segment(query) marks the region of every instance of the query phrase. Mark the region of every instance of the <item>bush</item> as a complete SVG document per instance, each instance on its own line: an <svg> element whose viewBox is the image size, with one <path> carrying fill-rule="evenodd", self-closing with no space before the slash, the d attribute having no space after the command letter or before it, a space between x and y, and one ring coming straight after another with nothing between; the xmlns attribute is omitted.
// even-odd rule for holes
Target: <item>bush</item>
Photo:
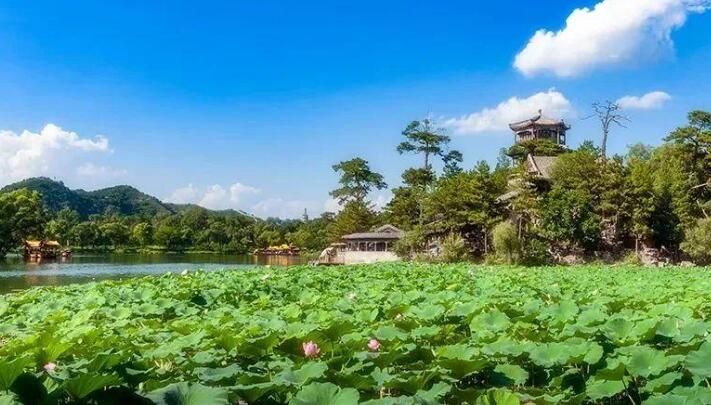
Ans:
<svg viewBox="0 0 711 405"><path fill-rule="evenodd" d="M461 262L468 261L470 257L469 249L460 234L452 233L442 240L440 248L439 261L449 263Z"/></svg>
<svg viewBox="0 0 711 405"><path fill-rule="evenodd" d="M496 225L492 232L492 236L494 248L498 257L509 264L515 263L519 261L521 257L521 245L514 225L509 221L505 221Z"/></svg>
<svg viewBox="0 0 711 405"><path fill-rule="evenodd" d="M414 255L425 250L426 240L424 232L420 226L415 226L413 229L405 233L402 238L397 241L394 245L394 250L401 258L413 258Z"/></svg>
<svg viewBox="0 0 711 405"><path fill-rule="evenodd" d="M711 263L711 218L704 218L697 221L696 225L687 231L685 239L681 245L681 249L685 252L698 264L707 264Z"/></svg>

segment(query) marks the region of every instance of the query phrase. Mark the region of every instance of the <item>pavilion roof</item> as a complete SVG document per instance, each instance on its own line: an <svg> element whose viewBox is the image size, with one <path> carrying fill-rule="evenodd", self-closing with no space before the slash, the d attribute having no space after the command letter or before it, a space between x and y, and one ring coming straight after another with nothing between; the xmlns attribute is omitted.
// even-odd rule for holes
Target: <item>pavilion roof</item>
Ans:
<svg viewBox="0 0 711 405"><path fill-rule="evenodd" d="M540 110L538 114L528 119L512 123L508 125L513 131L517 131L522 130L534 125L538 126L555 127L563 127L568 130L569 128L562 119L556 119L544 116Z"/></svg>
<svg viewBox="0 0 711 405"><path fill-rule="evenodd" d="M371 232L366 232L347 234L342 237L343 240L396 240L401 238L404 232L398 228L392 225L388 224L378 228Z"/></svg>
<svg viewBox="0 0 711 405"><path fill-rule="evenodd" d="M528 172L536 174L544 179L550 179L551 169L557 157L553 156L535 156L531 154L527 155L528 166Z"/></svg>

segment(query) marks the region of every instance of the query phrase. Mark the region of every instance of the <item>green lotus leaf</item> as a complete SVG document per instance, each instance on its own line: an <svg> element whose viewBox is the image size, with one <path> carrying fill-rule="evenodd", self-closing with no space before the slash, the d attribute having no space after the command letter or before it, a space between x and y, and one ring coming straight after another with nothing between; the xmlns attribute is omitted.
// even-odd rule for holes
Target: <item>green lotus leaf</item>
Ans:
<svg viewBox="0 0 711 405"><path fill-rule="evenodd" d="M432 386L429 390L418 390L415 395L414 399L416 404L430 405L428 404L434 405L443 403L442 398L450 392L452 387L448 384L444 383L437 383Z"/></svg>
<svg viewBox="0 0 711 405"><path fill-rule="evenodd" d="M667 369L678 363L679 358L672 356L667 356L664 352L646 347L643 346L639 347L634 347L631 351L631 355L626 365L628 371L633 375L647 378L651 376L655 376L660 374Z"/></svg>
<svg viewBox="0 0 711 405"><path fill-rule="evenodd" d="M73 397L79 399L83 399L95 391L107 387L119 385L121 383L121 379L116 374L104 375L90 372L68 379L62 383L61 387L69 393Z"/></svg>
<svg viewBox="0 0 711 405"><path fill-rule="evenodd" d="M510 327L511 323L509 318L506 314L496 310L483 313L474 317L470 323L469 327L473 334L483 331L497 332L502 331Z"/></svg>
<svg viewBox="0 0 711 405"><path fill-rule="evenodd" d="M321 378L329 368L324 362L309 362L304 364L301 368L294 370L289 369L283 371L275 376L273 380L277 384L301 386L313 380Z"/></svg>
<svg viewBox="0 0 711 405"><path fill-rule="evenodd" d="M0 393L0 405L23 405L15 395L11 393Z"/></svg>
<svg viewBox="0 0 711 405"><path fill-rule="evenodd" d="M431 326L424 326L418 327L410 331L410 336L415 339L428 338L434 337L439 334L442 328L439 326L433 325Z"/></svg>
<svg viewBox="0 0 711 405"><path fill-rule="evenodd" d="M708 386L704 386L696 385L698 386L689 387L681 386L674 388L671 392L671 394L680 396L686 399L688 404L711 404L711 389L708 388Z"/></svg>
<svg viewBox="0 0 711 405"><path fill-rule="evenodd" d="M493 390L488 392L484 395L478 397L474 403L476 405L520 405L520 401L518 397L514 394L510 392L502 390Z"/></svg>
<svg viewBox="0 0 711 405"><path fill-rule="evenodd" d="M28 358L20 357L10 361L4 360L0 360L0 391L9 390L15 380L23 373L25 369L31 366L32 360Z"/></svg>
<svg viewBox="0 0 711 405"><path fill-rule="evenodd" d="M701 402L692 402L687 398L683 396L672 394L667 394L663 395L655 395L650 397L644 401L643 405L705 405Z"/></svg>
<svg viewBox="0 0 711 405"><path fill-rule="evenodd" d="M194 371L200 381L211 382L219 382L223 380L230 379L238 375L242 372L242 368L236 364L232 364L228 366L216 368L202 367L195 368Z"/></svg>
<svg viewBox="0 0 711 405"><path fill-rule="evenodd" d="M657 325L656 332L658 335L670 338L674 338L680 334L680 325L681 321L677 319L672 318L668 318L663 320Z"/></svg>
<svg viewBox="0 0 711 405"><path fill-rule="evenodd" d="M186 382L172 384L149 393L146 397L152 401L157 405L204 405L208 404L215 405L226 405L229 403L227 389L209 387L199 384L190 384Z"/></svg>
<svg viewBox="0 0 711 405"><path fill-rule="evenodd" d="M444 307L440 305L435 304L426 305L417 307L411 307L408 312L416 318L427 321L433 320L443 315L445 311Z"/></svg>
<svg viewBox="0 0 711 405"><path fill-rule="evenodd" d="M385 325L380 327L376 330L374 334L377 339L385 341L399 340L403 340L408 336L403 331L398 328L394 326L389 325Z"/></svg>
<svg viewBox="0 0 711 405"><path fill-rule="evenodd" d="M707 378L711 377L711 341L706 341L700 345L699 349L690 353L686 356L685 363L687 370L694 375L703 378Z"/></svg>
<svg viewBox="0 0 711 405"><path fill-rule="evenodd" d="M377 367L371 372L370 376L375 382L377 388L385 387L387 383L395 379L397 376L389 373L387 369L382 369Z"/></svg>
<svg viewBox="0 0 711 405"><path fill-rule="evenodd" d="M579 310L578 306L573 302L569 300L564 300L547 308L541 312L541 316L538 318L544 319L549 318L553 324L563 324L572 321L577 314Z"/></svg>
<svg viewBox="0 0 711 405"><path fill-rule="evenodd" d="M472 346L469 346L465 344L456 344L452 345L442 346L437 349L436 354L437 356L442 358L449 359L468 360L478 353L478 349Z"/></svg>
<svg viewBox="0 0 711 405"><path fill-rule="evenodd" d="M622 380L602 380L596 379L588 383L586 387L586 395L594 401L596 401L614 396L625 390L625 386Z"/></svg>
<svg viewBox="0 0 711 405"><path fill-rule="evenodd" d="M489 355L518 356L528 349L527 345L523 343L517 342L509 338L505 337L501 337L500 339L494 342L483 345L482 352Z"/></svg>
<svg viewBox="0 0 711 405"><path fill-rule="evenodd" d="M527 381L529 377L529 373L518 365L506 364L498 364L494 369L494 371L501 374L511 381L516 385L522 385Z"/></svg>
<svg viewBox="0 0 711 405"><path fill-rule="evenodd" d="M357 405L359 401L359 394L357 390L350 388L341 388L331 383L313 383L303 387L290 402L290 404L297 405Z"/></svg>
<svg viewBox="0 0 711 405"><path fill-rule="evenodd" d="M678 372L671 372L662 375L659 377L647 381L643 389L647 392L663 393L667 391L674 383L683 377L683 374Z"/></svg>

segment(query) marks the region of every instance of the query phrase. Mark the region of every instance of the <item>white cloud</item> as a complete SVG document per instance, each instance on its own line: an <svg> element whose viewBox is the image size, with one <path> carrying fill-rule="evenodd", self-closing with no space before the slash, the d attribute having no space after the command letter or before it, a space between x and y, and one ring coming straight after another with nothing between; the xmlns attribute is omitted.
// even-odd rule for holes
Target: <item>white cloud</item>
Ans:
<svg viewBox="0 0 711 405"><path fill-rule="evenodd" d="M243 184L238 182L230 186L230 201L234 203L238 203L243 195L250 194L256 194L261 193L259 189L249 186Z"/></svg>
<svg viewBox="0 0 711 405"><path fill-rule="evenodd" d="M313 208L313 204L311 202L298 200L285 200L281 198L269 198L259 202L252 207L252 211L258 216L264 218L268 217L289 218L300 218L303 214L305 209L312 213L315 211L308 208Z"/></svg>
<svg viewBox="0 0 711 405"><path fill-rule="evenodd" d="M378 195L372 203L373 204L373 208L377 211L381 211L388 204L392 198L391 194L390 196L382 195Z"/></svg>
<svg viewBox="0 0 711 405"><path fill-rule="evenodd" d="M341 211L342 207L339 203L337 199L333 198L329 198L324 202L323 209L326 212L337 213Z"/></svg>
<svg viewBox="0 0 711 405"><path fill-rule="evenodd" d="M39 133L25 130L18 134L14 132L5 130L0 132L0 184L6 184L35 176L63 177L68 173L86 175L97 168L81 161L85 156L95 154L106 154L111 152L108 139L102 136L97 136L92 139L80 137L77 133L65 130L53 124L47 124Z"/></svg>
<svg viewBox="0 0 711 405"><path fill-rule="evenodd" d="M166 201L178 204L183 204L194 203L199 200L198 196L199 192L191 183L188 186L176 189L166 200Z"/></svg>
<svg viewBox="0 0 711 405"><path fill-rule="evenodd" d="M553 117L564 117L572 111L571 104L563 94L554 89L550 89L546 92L540 92L526 98L512 97L500 103L496 107L488 108L457 118L452 118L445 121L443 125L453 129L456 134L471 134L487 132L509 131L508 124L529 118L537 114L538 110L542 110L545 115Z"/></svg>
<svg viewBox="0 0 711 405"><path fill-rule="evenodd" d="M637 63L656 59L673 51L672 31L684 25L689 14L705 12L711 5L710 0L602 0L591 9L583 8L576 9L567 17L564 29L555 32L544 29L538 30L520 53L515 56L514 67L528 76L549 72L562 77L576 76L589 71L609 66Z"/></svg>
<svg viewBox="0 0 711 405"><path fill-rule="evenodd" d="M374 200L371 203L372 208L377 211L381 211L390 201L392 199L392 195L385 195L381 194L376 196ZM323 207L324 212L338 213L344 208L339 203L337 199L329 198L324 202Z"/></svg>
<svg viewBox="0 0 711 405"><path fill-rule="evenodd" d="M87 177L102 178L116 178L121 177L127 174L127 171L123 169L117 169L107 166L97 165L93 163L89 162L76 167L76 174Z"/></svg>
<svg viewBox="0 0 711 405"><path fill-rule="evenodd" d="M660 108L661 106L672 98L668 93L661 91L655 91L639 96L634 96L628 95L620 98L616 101L622 108L631 109L643 109L641 110Z"/></svg>
<svg viewBox="0 0 711 405"><path fill-rule="evenodd" d="M191 184L174 190L166 200L173 203L182 204L196 204L209 209L222 209L237 208L245 195L252 195L257 194L261 191L256 188L237 182L228 187L224 187L218 184L209 186L202 190Z"/></svg>

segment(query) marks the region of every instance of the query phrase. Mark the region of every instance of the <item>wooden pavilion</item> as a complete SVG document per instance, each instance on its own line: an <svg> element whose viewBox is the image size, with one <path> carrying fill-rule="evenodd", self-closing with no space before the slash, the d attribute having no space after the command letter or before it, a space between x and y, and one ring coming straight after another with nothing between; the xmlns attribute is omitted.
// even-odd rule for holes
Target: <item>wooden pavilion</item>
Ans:
<svg viewBox="0 0 711 405"><path fill-rule="evenodd" d="M58 258L63 255L62 247L60 243L54 240L26 240L24 243L24 257L31 260L50 259Z"/></svg>
<svg viewBox="0 0 711 405"><path fill-rule="evenodd" d="M547 117L542 114L542 110L539 110L537 115L531 118L521 121L509 124L510 129L514 132L516 144L526 141L540 139L544 139L549 140L559 145L566 145L566 131L571 128L561 119L555 119Z"/></svg>

